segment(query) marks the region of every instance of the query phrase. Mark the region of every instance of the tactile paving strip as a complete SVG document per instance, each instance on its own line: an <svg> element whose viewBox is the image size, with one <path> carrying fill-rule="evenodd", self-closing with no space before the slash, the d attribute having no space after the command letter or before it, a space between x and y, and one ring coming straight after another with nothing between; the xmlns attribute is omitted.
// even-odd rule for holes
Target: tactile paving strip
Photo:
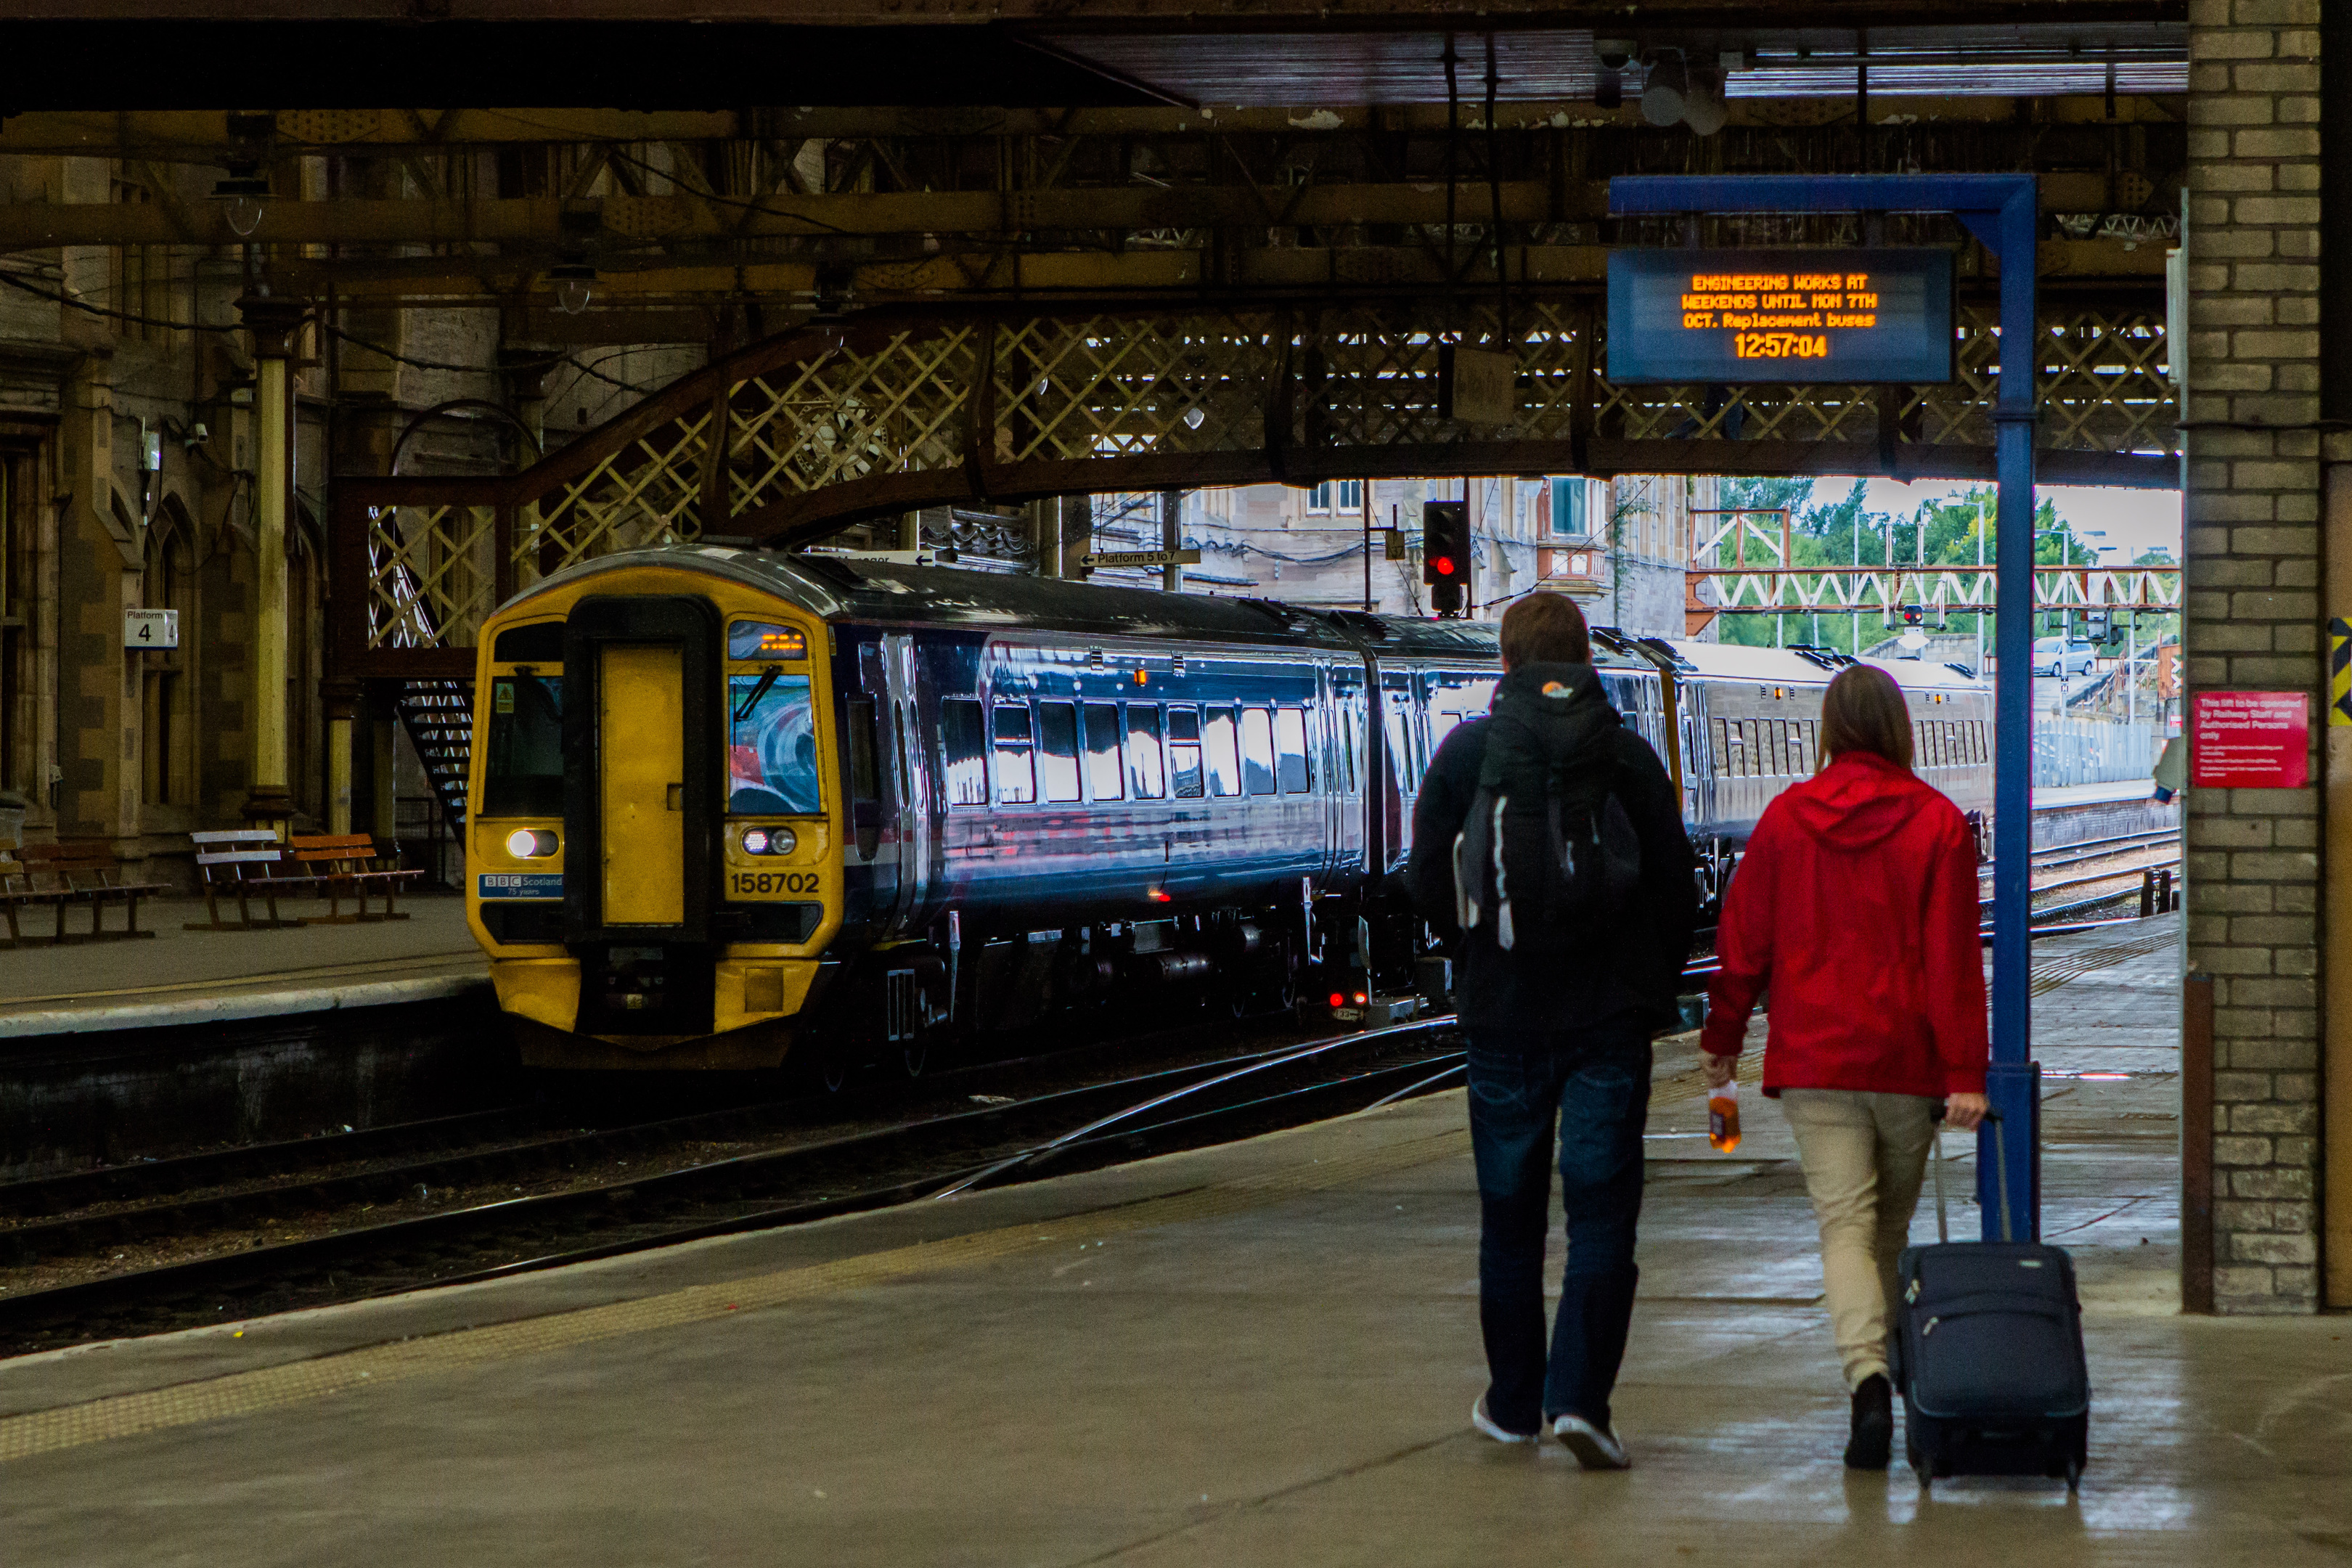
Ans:
<svg viewBox="0 0 2352 1568"><path fill-rule="evenodd" d="M0 1463L140 1434L248 1415L404 1379L797 1302L914 1275L1000 1260L1047 1246L1058 1247L1159 1226L1220 1217L1467 1153L1467 1130L1456 1130L1250 1177L1047 1221L1006 1227L624 1301L341 1352L306 1361L0 1418Z"/></svg>
<svg viewBox="0 0 2352 1568"><path fill-rule="evenodd" d="M2181 933L2176 929L2090 950L2034 966L2029 994L2039 996L2092 973L2179 944Z"/></svg>

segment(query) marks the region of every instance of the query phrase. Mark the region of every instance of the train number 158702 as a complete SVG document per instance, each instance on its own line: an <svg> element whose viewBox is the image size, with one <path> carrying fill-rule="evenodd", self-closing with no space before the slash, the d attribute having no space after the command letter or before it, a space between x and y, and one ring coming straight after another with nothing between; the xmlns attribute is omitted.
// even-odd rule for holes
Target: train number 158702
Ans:
<svg viewBox="0 0 2352 1568"><path fill-rule="evenodd" d="M819 890L819 879L817 873L802 871L756 872L736 871L729 874L729 895L735 898L755 898L816 894Z"/></svg>

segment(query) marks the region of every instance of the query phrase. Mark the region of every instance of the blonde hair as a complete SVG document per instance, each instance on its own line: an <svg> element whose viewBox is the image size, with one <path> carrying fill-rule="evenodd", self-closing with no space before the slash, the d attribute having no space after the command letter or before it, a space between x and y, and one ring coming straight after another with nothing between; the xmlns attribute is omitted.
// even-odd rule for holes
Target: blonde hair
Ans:
<svg viewBox="0 0 2352 1568"><path fill-rule="evenodd" d="M1914 762L1914 735L1906 700L1895 680L1877 666L1854 665L1841 671L1828 685L1822 702L1821 741L1822 766L1847 752L1869 752L1909 770Z"/></svg>

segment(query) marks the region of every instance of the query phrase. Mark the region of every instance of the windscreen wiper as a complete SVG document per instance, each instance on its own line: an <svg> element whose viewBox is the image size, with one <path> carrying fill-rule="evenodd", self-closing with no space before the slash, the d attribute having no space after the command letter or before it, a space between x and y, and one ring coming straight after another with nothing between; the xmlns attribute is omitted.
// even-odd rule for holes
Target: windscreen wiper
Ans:
<svg viewBox="0 0 2352 1568"><path fill-rule="evenodd" d="M761 700L775 684L783 671L781 664L772 664L764 668L761 679L733 714L732 722L740 725L755 710Z"/></svg>

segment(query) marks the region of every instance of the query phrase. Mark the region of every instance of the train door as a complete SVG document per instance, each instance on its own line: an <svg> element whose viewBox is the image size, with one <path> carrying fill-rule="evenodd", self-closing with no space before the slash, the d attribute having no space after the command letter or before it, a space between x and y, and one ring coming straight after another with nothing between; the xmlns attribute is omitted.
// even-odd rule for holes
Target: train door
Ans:
<svg viewBox="0 0 2352 1568"><path fill-rule="evenodd" d="M897 817L897 892L890 924L903 931L922 919L941 868L934 864L935 855L942 849L935 805L929 749L924 746L916 651L912 636L894 633L881 638L880 650L888 721L882 730L887 750L885 787L886 807Z"/></svg>
<svg viewBox="0 0 2352 1568"><path fill-rule="evenodd" d="M1372 871L1365 837L1364 685L1360 670L1344 668L1327 672L1328 695L1322 710L1330 717L1323 760L1330 868L1347 873Z"/></svg>
<svg viewBox="0 0 2352 1568"><path fill-rule="evenodd" d="M1412 809L1416 788L1415 750L1413 731L1417 702L1411 673L1384 668L1381 675L1380 698L1382 766L1378 777L1386 870L1402 869L1412 849Z"/></svg>
<svg viewBox="0 0 2352 1568"><path fill-rule="evenodd" d="M565 625L565 937L584 967L578 1027L589 1035L707 1035L713 1026L708 942L714 899L723 759L719 731L718 615L699 596L586 597L574 607Z"/></svg>

